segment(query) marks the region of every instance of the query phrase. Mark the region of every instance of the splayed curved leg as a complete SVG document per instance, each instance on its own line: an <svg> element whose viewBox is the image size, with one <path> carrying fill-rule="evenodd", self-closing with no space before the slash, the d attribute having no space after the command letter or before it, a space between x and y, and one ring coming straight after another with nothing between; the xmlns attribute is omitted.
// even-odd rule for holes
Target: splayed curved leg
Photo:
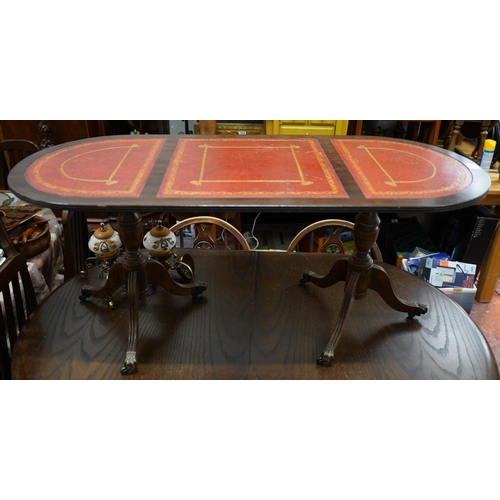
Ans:
<svg viewBox="0 0 500 500"><path fill-rule="evenodd" d="M82 287L79 299L84 302L88 298L93 297L101 299L106 299L111 307L114 308L114 303L112 297L115 292L122 286L127 285L127 276L128 272L121 263L114 263L110 268L107 280L102 288L96 288L88 286Z"/></svg>
<svg viewBox="0 0 500 500"><path fill-rule="evenodd" d="M308 282L310 282L319 287L326 288L331 286L340 281L346 281L348 270L348 259L344 258L336 262L325 276L320 276L312 271L305 271L302 278L298 283L302 285Z"/></svg>
<svg viewBox="0 0 500 500"><path fill-rule="evenodd" d="M175 295L182 296L192 295L194 298L206 290L206 284L202 282L198 282L187 284L178 283L173 279L167 269L161 264L155 261L148 261L147 264L148 276L148 280L150 284L162 286L161 287L165 290Z"/></svg>
<svg viewBox="0 0 500 500"><path fill-rule="evenodd" d="M127 290L130 319L129 324L128 346L125 361L120 373L126 375L137 372L137 349L139 322L139 297L147 292L150 284L159 285L167 291L175 295L184 296L190 295L196 297L206 289L206 284L201 282L183 284L175 282L168 272L166 268L156 261L148 261L141 251L141 247L143 236L143 226L142 219L139 213L131 211L122 211L118 217L118 233L125 249L122 262L116 262L111 266L106 283L102 288L84 287L81 292L80 300L85 300L90 297L102 298L107 299L113 308L112 296L120 286L126 286Z"/></svg>
<svg viewBox="0 0 500 500"><path fill-rule="evenodd" d="M350 310L353 300L354 300L360 274L359 272L353 271L350 275L345 287L344 295L338 319L331 337L321 356L318 357L316 361L318 365L328 366L333 359L336 346L340 340L344 324Z"/></svg>
<svg viewBox="0 0 500 500"><path fill-rule="evenodd" d="M124 365L121 369L121 373L125 375L132 374L137 371L137 356L138 320L139 296L139 289L138 276L136 271L129 271L128 275L127 288L129 304L129 326L128 345Z"/></svg>
<svg viewBox="0 0 500 500"><path fill-rule="evenodd" d="M374 263L371 273L370 281L368 287L377 292L386 303L394 310L407 313L410 318L426 313L428 309L425 304L410 302L400 299L394 292L391 281L385 270L380 266Z"/></svg>
<svg viewBox="0 0 500 500"><path fill-rule="evenodd" d="M310 282L322 288L328 287L342 280L346 281L343 300L339 316L332 335L322 355L317 358L317 363L323 366L328 366L333 359L336 347L341 338L344 324L354 299L361 299L365 297L368 289L375 290L391 308L398 311L407 313L410 318L427 313L427 306L423 304L408 302L401 299L394 292L390 278L382 267L374 263L369 253L378 236L380 220L376 212L363 212L357 215L353 233L355 245L355 252L347 259L343 259L336 262L325 276L319 276L311 271L305 272L299 284Z"/></svg>

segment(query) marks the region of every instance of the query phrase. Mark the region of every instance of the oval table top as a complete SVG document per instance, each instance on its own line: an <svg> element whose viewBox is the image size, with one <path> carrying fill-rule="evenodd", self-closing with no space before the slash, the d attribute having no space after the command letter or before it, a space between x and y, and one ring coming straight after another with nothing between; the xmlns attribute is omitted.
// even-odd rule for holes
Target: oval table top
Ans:
<svg viewBox="0 0 500 500"><path fill-rule="evenodd" d="M58 288L41 303L19 336L13 352L12 377L16 379L368 379L499 379L499 371L490 347L479 329L462 308L443 293L424 281L393 266L382 264L391 278L396 292L401 298L427 304L430 309L427 314L411 319L387 306L377 293L370 290L365 298L354 302L332 364L328 367L318 366L315 361L330 337L343 298L343 282L326 289L297 283L306 269L325 274L338 257L332 254L189 250L196 263L196 279L207 283L207 290L197 298L173 296L162 289L150 289L139 301L138 373L124 377L120 372L127 346L129 312L126 298L118 301L115 309L111 310L106 301L93 298L81 303L78 297L83 284L99 284L99 279L73 278Z"/></svg>
<svg viewBox="0 0 500 500"><path fill-rule="evenodd" d="M29 156L15 166L9 174L8 181L10 189L24 200L49 208L82 210L103 209L125 210L208 211L252 211L256 210L323 211L349 212L366 210L375 211L412 210L434 211L459 209L477 203L486 195L491 184L489 176L471 160L444 149L407 140L364 136L213 136L145 135L141 136L108 136L75 141L51 147Z"/></svg>

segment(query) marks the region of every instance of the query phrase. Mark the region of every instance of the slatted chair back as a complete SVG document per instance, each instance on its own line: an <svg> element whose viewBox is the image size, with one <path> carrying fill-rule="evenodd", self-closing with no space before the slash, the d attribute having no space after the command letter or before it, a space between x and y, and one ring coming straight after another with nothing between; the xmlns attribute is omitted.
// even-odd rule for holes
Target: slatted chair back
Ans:
<svg viewBox="0 0 500 500"><path fill-rule="evenodd" d="M184 229L188 227L194 227L195 233L193 238L189 238L190 243L189 247L205 249L235 249L250 250L249 244L241 233L231 224L219 218L210 216L195 216L183 220L173 225L170 229L177 237L177 246L181 248L185 248L188 239L184 233Z"/></svg>
<svg viewBox="0 0 500 500"><path fill-rule="evenodd" d="M346 235L346 229L352 233L354 229L354 223L339 219L326 219L312 224L301 230L293 239L287 248L287 252L301 251L306 252L325 252L346 254L347 249L346 239L341 237ZM383 261L383 257L377 244L375 243L371 250L374 259L378 261Z"/></svg>
<svg viewBox="0 0 500 500"><path fill-rule="evenodd" d="M12 352L18 335L28 318L34 310L37 304L34 288L29 273L25 256L15 251L6 241L11 241L0 216L0 239L6 258L0 266L0 378L11 379L10 364Z"/></svg>
<svg viewBox="0 0 500 500"><path fill-rule="evenodd" d="M3 252L3 256L6 257L11 255L17 251L12 241L9 236L4 224L3 218L5 214L0 208L0 248Z"/></svg>
<svg viewBox="0 0 500 500"><path fill-rule="evenodd" d="M22 139L8 139L6 140L0 141L0 170L1 174L0 181L0 189L8 189L7 178L8 174L13 167L23 159L32 154L39 151L39 147L34 143L30 141Z"/></svg>

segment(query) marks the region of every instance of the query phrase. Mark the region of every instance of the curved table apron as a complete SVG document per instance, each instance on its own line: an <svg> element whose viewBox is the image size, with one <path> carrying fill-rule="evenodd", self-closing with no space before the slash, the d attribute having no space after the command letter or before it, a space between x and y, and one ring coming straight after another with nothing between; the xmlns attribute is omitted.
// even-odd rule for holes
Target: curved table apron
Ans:
<svg viewBox="0 0 500 500"><path fill-rule="evenodd" d="M128 376L133 379L499 379L498 368L488 344L478 328L462 308L442 292L417 277L383 263L399 295L427 303L430 311L421 317L409 319L388 307L377 293L369 290L364 300L354 302L351 314L346 322L343 342L338 345L335 362L327 369L315 363L315 357L329 337L331 324L338 315L343 298L343 283L324 289L297 284L304 268L313 268L326 273L336 256L320 254L193 250L199 278L209 283L206 293L194 299L164 293L161 289L151 290L141 298L139 307L143 328L139 343L137 372ZM116 310L111 310L103 301L91 300L80 302L77 298L82 279L75 277L57 289L42 302L21 333L13 351L12 377L18 379L118 379L127 343L128 311L126 300L118 300Z"/></svg>
<svg viewBox="0 0 500 500"><path fill-rule="evenodd" d="M311 271L304 273L301 283L311 282L320 287L329 287L340 281L346 281L344 299L330 339L316 362L327 366L332 362L354 299L364 297L370 289L378 292L390 307L413 317L427 313L427 304L399 299L383 266L374 263L369 254L379 232L379 211L423 210L434 211L458 209L474 204L484 197L490 186L489 176L472 161L442 149L409 141L369 137L276 137L116 136L83 140L57 146L32 155L18 164L8 176L9 186L20 198L45 206L77 210L101 208L120 210L117 228L125 249L124 263L112 265L105 287L82 290L82 300L92 297L109 299L119 286L127 285L130 306L129 339L123 372L130 375L137 369L138 303L140 295L146 293L149 284L156 284L176 295L198 295L206 289L205 283L180 284L173 281L163 265L145 259L141 252L142 224L138 211L159 209L173 211L205 210L216 211L358 211L354 231L355 252L349 259L337 261L324 276Z"/></svg>

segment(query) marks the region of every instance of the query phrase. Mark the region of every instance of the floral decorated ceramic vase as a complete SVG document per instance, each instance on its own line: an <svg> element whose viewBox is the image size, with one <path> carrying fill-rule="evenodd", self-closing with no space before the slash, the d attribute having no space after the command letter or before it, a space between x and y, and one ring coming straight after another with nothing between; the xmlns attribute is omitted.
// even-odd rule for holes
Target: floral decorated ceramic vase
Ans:
<svg viewBox="0 0 500 500"><path fill-rule="evenodd" d="M160 259L164 259L168 257L176 243L176 238L175 234L171 232L169 228L163 225L162 221L158 219L157 225L148 232L144 237L143 242L144 246L154 258Z"/></svg>
<svg viewBox="0 0 500 500"><path fill-rule="evenodd" d="M102 222L97 230L93 234L89 240L88 247L99 259L110 259L116 257L119 252L122 243L118 234L114 229Z"/></svg>

